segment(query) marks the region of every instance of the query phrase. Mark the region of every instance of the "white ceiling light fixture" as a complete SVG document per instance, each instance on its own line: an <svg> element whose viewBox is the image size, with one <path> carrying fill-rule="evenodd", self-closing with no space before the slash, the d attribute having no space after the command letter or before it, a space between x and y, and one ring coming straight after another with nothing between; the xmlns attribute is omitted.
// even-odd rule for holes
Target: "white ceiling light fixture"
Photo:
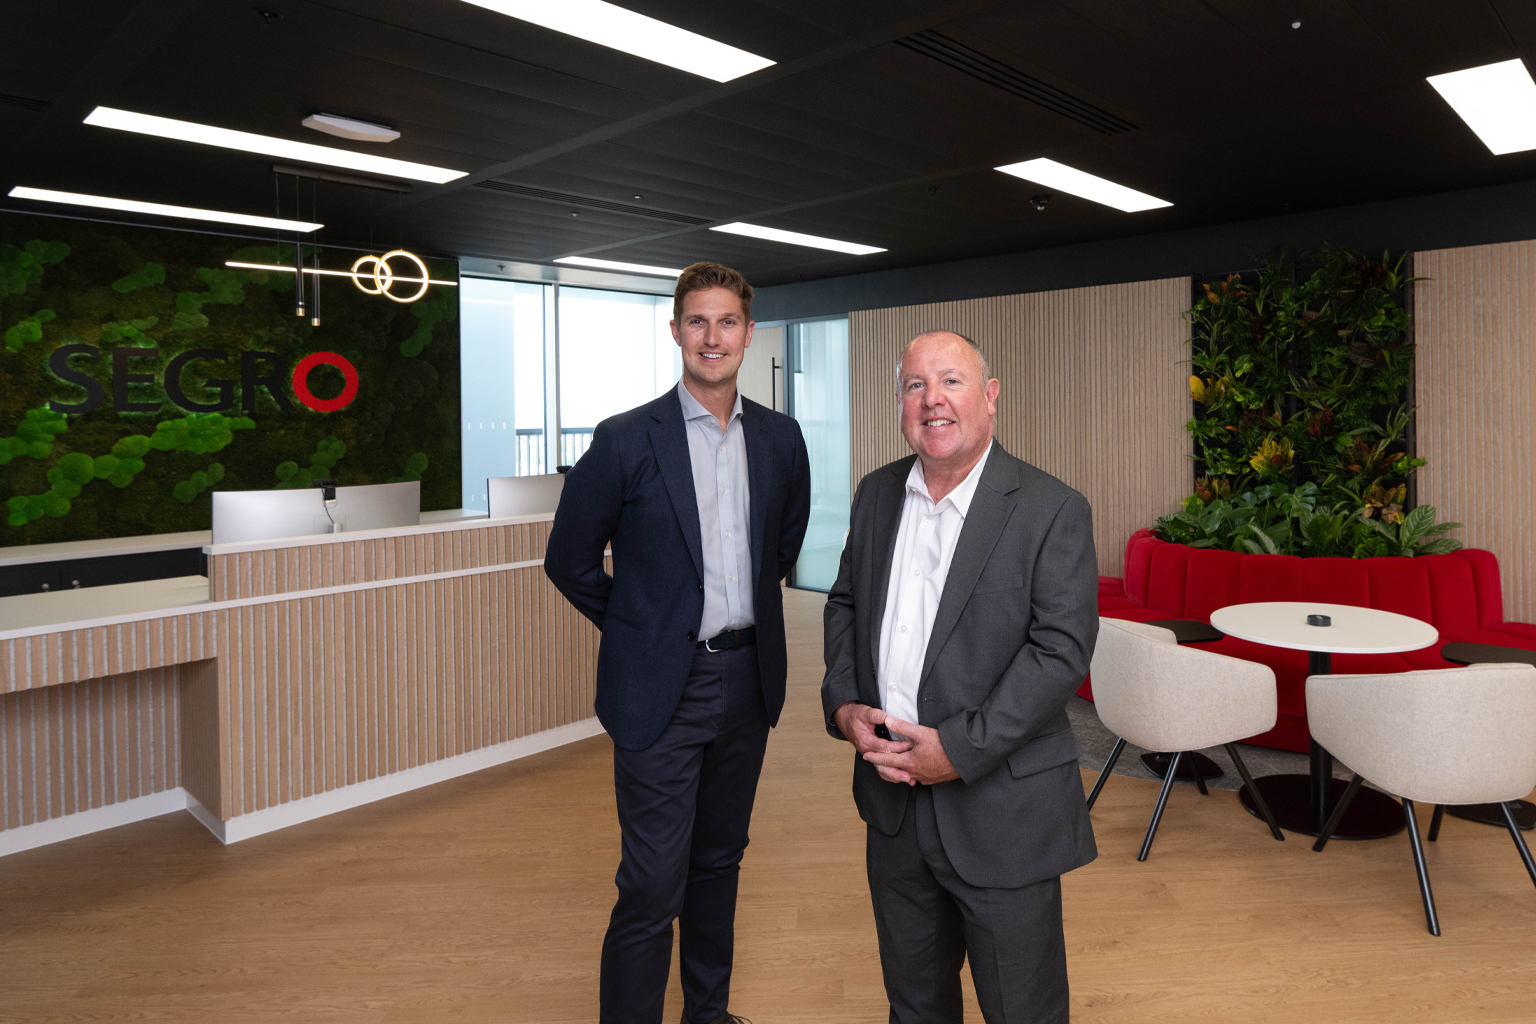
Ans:
<svg viewBox="0 0 1536 1024"><path fill-rule="evenodd" d="M16 186L7 194L15 198L187 219L300 232L312 232L321 229L324 224L236 213L193 208L36 188Z"/></svg>
<svg viewBox="0 0 1536 1024"><path fill-rule="evenodd" d="M464 176L467 172L212 126L105 107L96 107L84 120L85 124L292 160L305 163L339 167L394 177L442 184Z"/></svg>
<svg viewBox="0 0 1536 1024"><path fill-rule="evenodd" d="M1522 60L1517 58L1511 60L1428 77L1427 81L1496 156L1536 149L1536 85Z"/></svg>
<svg viewBox="0 0 1536 1024"><path fill-rule="evenodd" d="M676 278L681 274L682 270L578 256L556 258L553 263L621 271Z"/></svg>
<svg viewBox="0 0 1536 1024"><path fill-rule="evenodd" d="M995 170L1127 212L1139 212L1152 209L1171 207L1171 203L1047 158L1039 158L997 167Z"/></svg>
<svg viewBox="0 0 1536 1024"><path fill-rule="evenodd" d="M302 126L327 134L356 141L375 143L387 143L399 139L401 132L389 127L326 113L315 113L301 121Z"/></svg>
<svg viewBox="0 0 1536 1024"><path fill-rule="evenodd" d="M888 251L883 248L741 222L713 226L711 230L784 243L829 250L854 255L865 255Z"/></svg>
<svg viewBox="0 0 1536 1024"><path fill-rule="evenodd" d="M777 62L601 0L464 0L476 6L722 83L771 66Z"/></svg>

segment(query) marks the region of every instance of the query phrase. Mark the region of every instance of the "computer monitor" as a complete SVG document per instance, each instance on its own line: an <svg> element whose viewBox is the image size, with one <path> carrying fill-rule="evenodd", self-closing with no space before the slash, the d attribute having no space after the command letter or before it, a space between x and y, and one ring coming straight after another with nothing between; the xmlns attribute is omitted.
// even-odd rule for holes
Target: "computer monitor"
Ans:
<svg viewBox="0 0 1536 1024"><path fill-rule="evenodd" d="M489 518L499 518L556 512L559 503L565 477L559 473L555 474L514 477L488 478L487 489Z"/></svg>
<svg viewBox="0 0 1536 1024"><path fill-rule="evenodd" d="M213 492L213 544L245 542L416 525L420 524L420 481L336 487L336 504L327 511L320 488ZM332 521L341 529L331 530Z"/></svg>

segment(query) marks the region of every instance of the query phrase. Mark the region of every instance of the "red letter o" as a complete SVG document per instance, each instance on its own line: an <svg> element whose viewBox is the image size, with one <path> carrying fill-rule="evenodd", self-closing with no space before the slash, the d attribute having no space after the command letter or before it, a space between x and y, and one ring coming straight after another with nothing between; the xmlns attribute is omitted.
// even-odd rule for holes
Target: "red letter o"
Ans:
<svg viewBox="0 0 1536 1024"><path fill-rule="evenodd" d="M300 360L293 371L292 382L294 393L303 404L316 411L325 412L339 411L351 403L359 390L359 379L356 369L344 356L334 352L316 352L308 355ZM307 377L312 369L321 363L337 367L344 375L344 386L340 394L332 399L319 399L307 387Z"/></svg>

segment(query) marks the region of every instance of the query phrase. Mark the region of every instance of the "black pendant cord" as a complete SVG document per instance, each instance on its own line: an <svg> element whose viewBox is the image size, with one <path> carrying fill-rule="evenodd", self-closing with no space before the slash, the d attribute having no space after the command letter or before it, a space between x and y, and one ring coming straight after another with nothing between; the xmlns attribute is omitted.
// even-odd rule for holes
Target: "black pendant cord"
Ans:
<svg viewBox="0 0 1536 1024"><path fill-rule="evenodd" d="M311 287L311 326L318 327L321 323L321 286L320 261L320 249L316 244L312 257L313 268L315 272L312 276ZM312 187L312 219L318 224L318 178Z"/></svg>
<svg viewBox="0 0 1536 1024"><path fill-rule="evenodd" d="M305 314L305 303L304 272L302 250L302 232L296 227L295 232L295 316L302 318ZM295 174L295 221L301 216L301 185L299 176Z"/></svg>

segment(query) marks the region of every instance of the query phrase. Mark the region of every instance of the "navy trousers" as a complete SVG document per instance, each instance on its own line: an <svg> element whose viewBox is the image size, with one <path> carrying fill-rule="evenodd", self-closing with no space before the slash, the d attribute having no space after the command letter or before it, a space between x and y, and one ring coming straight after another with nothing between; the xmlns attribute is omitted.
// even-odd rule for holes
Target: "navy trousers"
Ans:
<svg viewBox="0 0 1536 1024"><path fill-rule="evenodd" d="M718 653L697 653L679 705L660 737L643 751L614 749L615 784L623 852L616 879L619 894L603 945L601 965L601 1021L605 1024L661 1024L673 942L673 920L680 920L680 959L685 1021L705 1024L727 1015L739 867L748 839L749 823L769 731L754 646Z"/></svg>

